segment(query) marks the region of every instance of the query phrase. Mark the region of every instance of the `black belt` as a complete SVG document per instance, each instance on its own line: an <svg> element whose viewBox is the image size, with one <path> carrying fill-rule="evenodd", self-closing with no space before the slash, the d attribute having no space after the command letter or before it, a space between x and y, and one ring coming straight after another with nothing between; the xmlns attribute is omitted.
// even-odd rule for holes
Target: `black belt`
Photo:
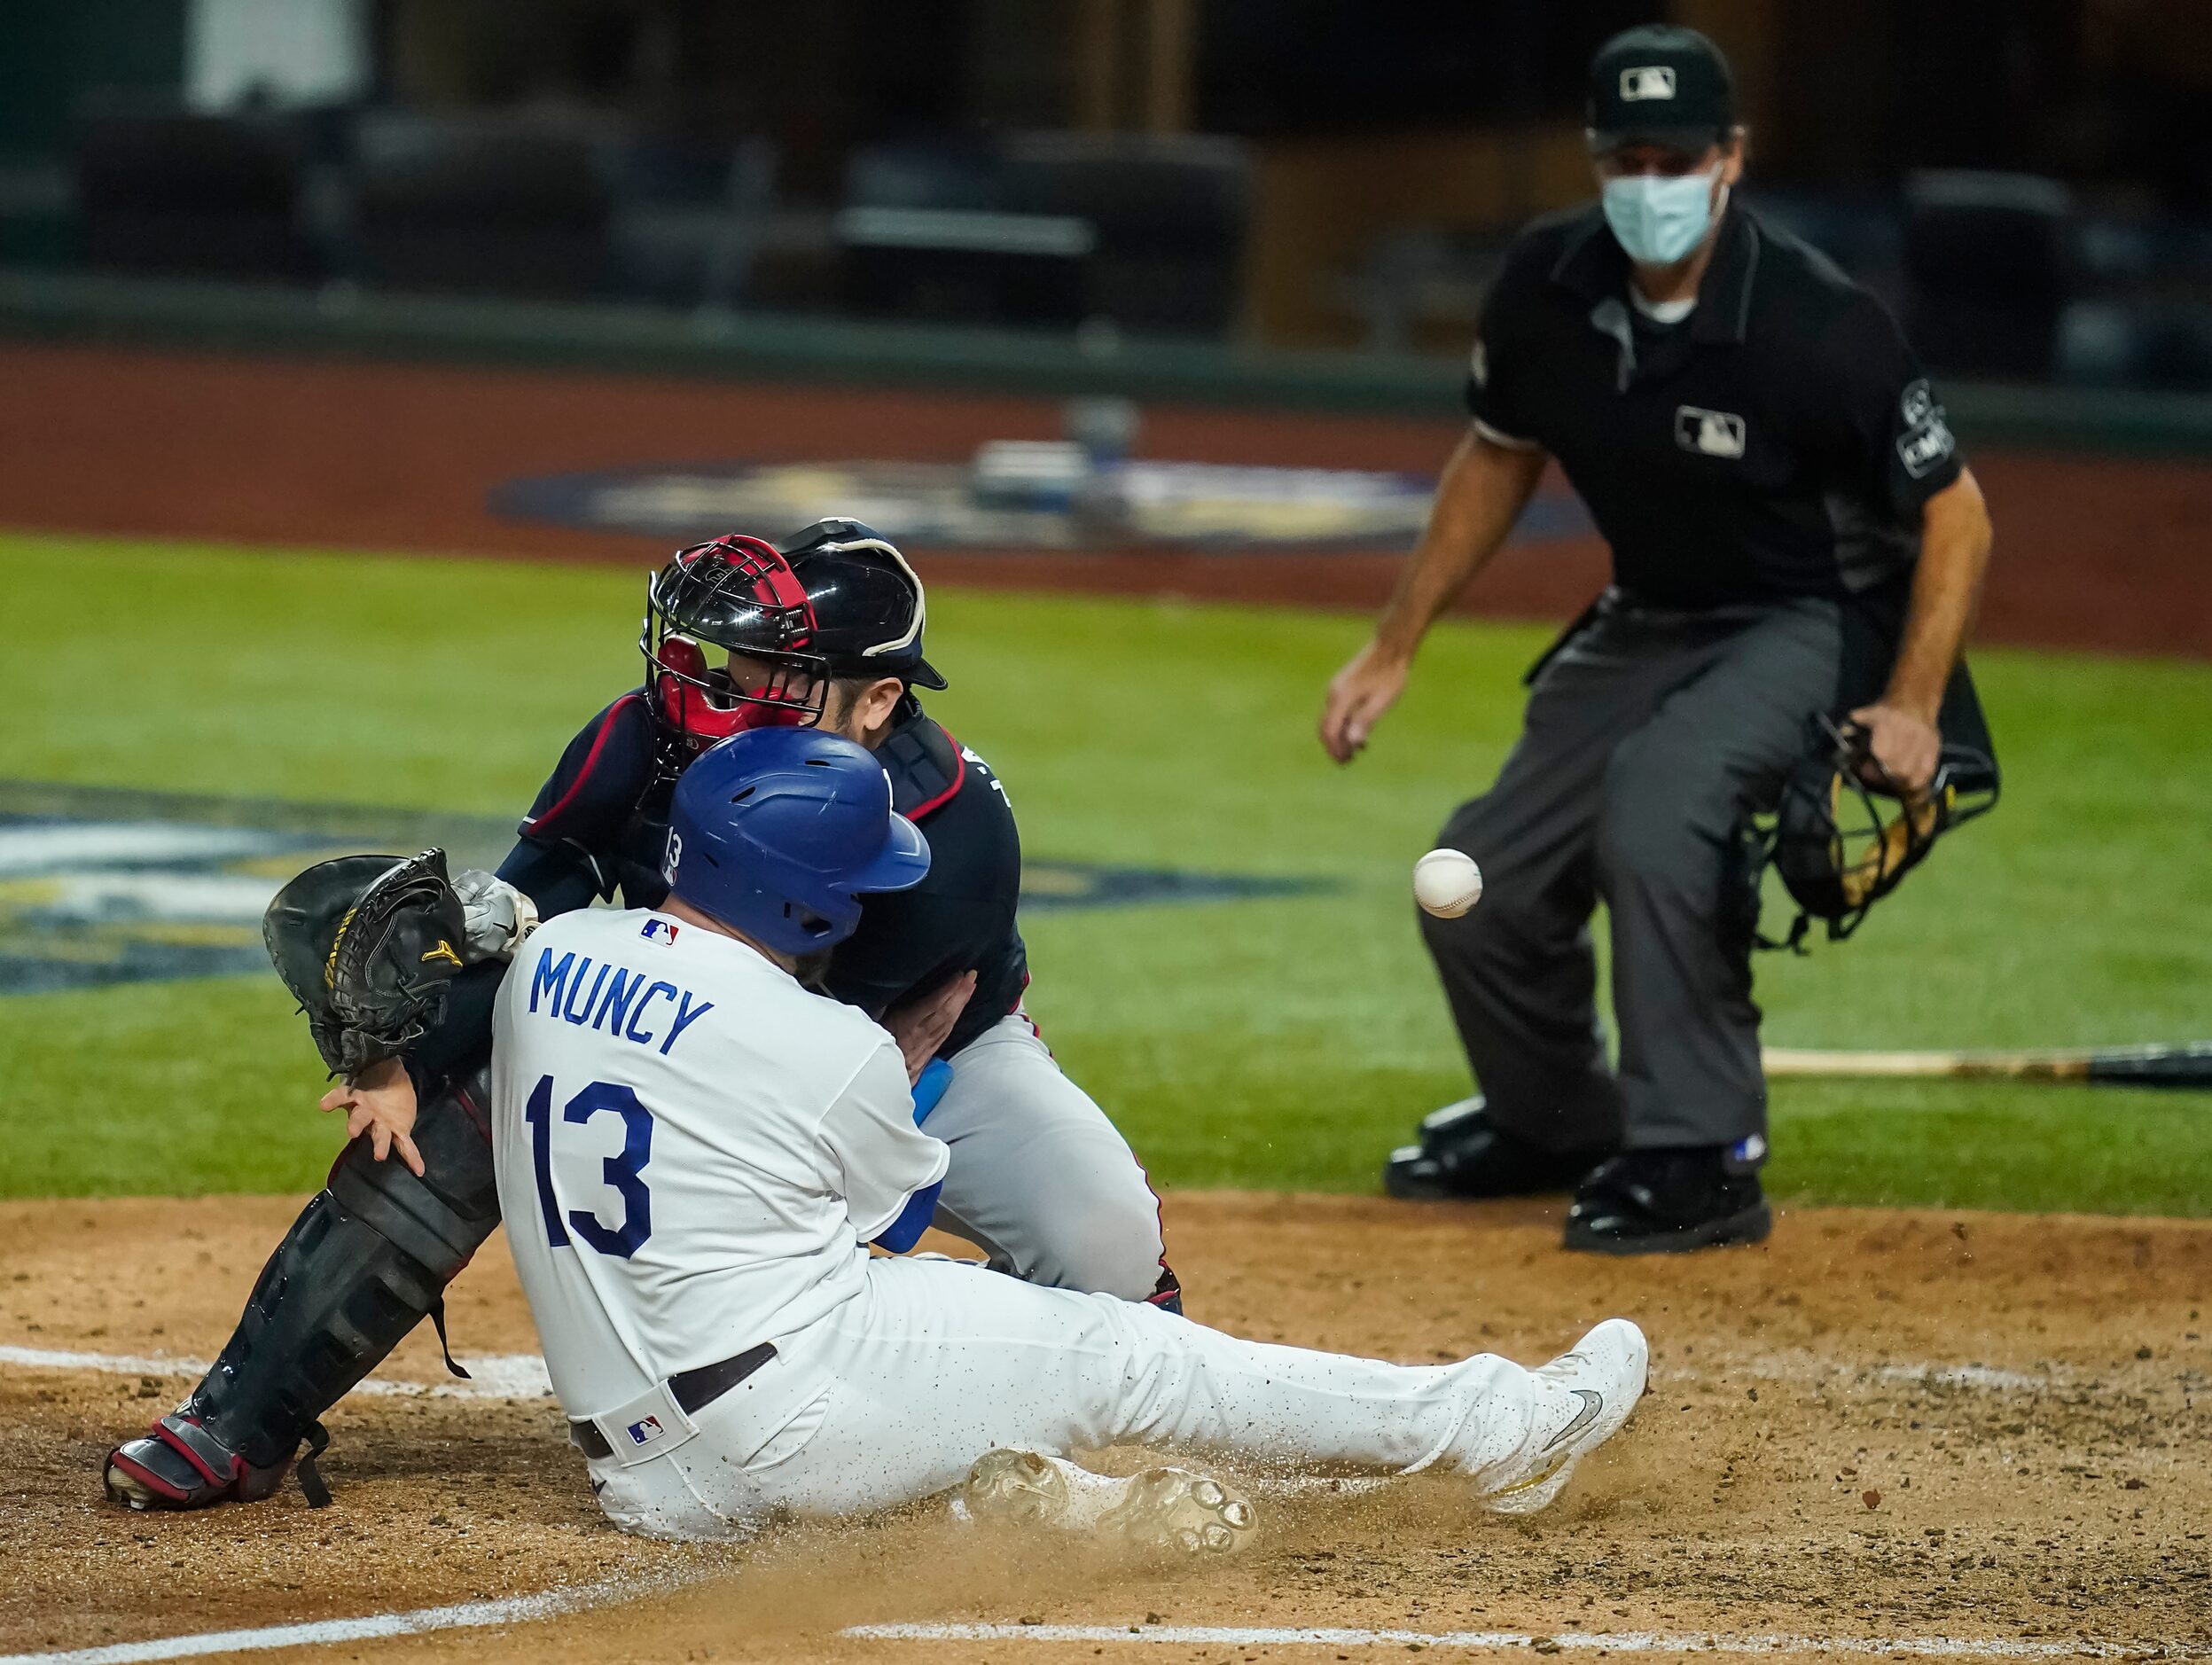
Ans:
<svg viewBox="0 0 2212 1665"><path fill-rule="evenodd" d="M724 1360L677 1373L668 1380L672 1398L686 1414L697 1412L753 1374L778 1353L774 1344L764 1342ZM588 1420L571 1420L570 1427L574 1442L589 1458L604 1459L613 1457L613 1448L595 1423Z"/></svg>

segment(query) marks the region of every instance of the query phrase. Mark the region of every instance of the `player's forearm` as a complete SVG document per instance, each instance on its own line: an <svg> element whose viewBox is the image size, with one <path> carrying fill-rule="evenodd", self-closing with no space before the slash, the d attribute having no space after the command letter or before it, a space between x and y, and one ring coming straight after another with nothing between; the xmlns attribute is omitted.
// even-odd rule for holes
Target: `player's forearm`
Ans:
<svg viewBox="0 0 2212 1665"><path fill-rule="evenodd" d="M602 892L600 872L576 847L565 841L544 843L526 837L519 840L496 870L496 876L529 895L542 919L586 907Z"/></svg>
<svg viewBox="0 0 2212 1665"><path fill-rule="evenodd" d="M1377 625L1376 643L1385 654L1409 660L1431 624L1459 591L1497 553L1533 493L1546 460L1542 450L1512 449L1489 442L1470 428L1445 467L1426 529Z"/></svg>
<svg viewBox="0 0 2212 1665"><path fill-rule="evenodd" d="M443 1016L410 1048L404 1059L421 1094L437 1083L455 1079L481 1064L490 1055L495 1002L506 969L505 961L487 962L467 967L449 981Z"/></svg>
<svg viewBox="0 0 2212 1665"><path fill-rule="evenodd" d="M1984 501L1970 472L1929 501L1923 512L1922 548L1900 649L1883 701L1933 723L1972 619L1991 549L1992 532Z"/></svg>

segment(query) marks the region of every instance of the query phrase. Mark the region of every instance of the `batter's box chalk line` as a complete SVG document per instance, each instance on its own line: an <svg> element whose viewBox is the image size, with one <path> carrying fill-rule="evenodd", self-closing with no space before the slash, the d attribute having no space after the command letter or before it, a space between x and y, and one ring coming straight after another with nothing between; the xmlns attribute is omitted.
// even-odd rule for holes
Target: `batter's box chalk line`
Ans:
<svg viewBox="0 0 2212 1665"><path fill-rule="evenodd" d="M2082 1639L2045 1641L1932 1637L1891 1638L1701 1633L1445 1631L1383 1629L1179 1625L1116 1626L1057 1624L901 1623L850 1626L840 1634L851 1639L936 1643L1015 1641L1137 1645L1160 1644L1206 1646L1435 1647L1476 1650L1530 1649L1544 1653L1798 1654L2036 1661L2070 1658L2191 1660L2212 1659L2212 1647L2193 1645L2144 1644Z"/></svg>
<svg viewBox="0 0 2212 1665"><path fill-rule="evenodd" d="M1680 1381L1727 1380L1824 1386L1864 1381L2004 1393L2031 1393L2064 1389L2076 1380L2057 1366L2031 1373L1982 1365L1909 1362L1861 1363L1798 1351L1737 1358L1716 1356L1666 1364L1664 1376ZM534 1398L551 1395L551 1384L543 1358L533 1353L468 1357L472 1380L427 1383L370 1377L352 1391L359 1394L473 1398ZM162 1355L135 1356L0 1344L0 1364L29 1369L81 1370L152 1376L199 1376L209 1367L207 1361Z"/></svg>
<svg viewBox="0 0 2212 1665"><path fill-rule="evenodd" d="M351 1392L375 1396L430 1396L473 1399L526 1399L550 1396L552 1388L543 1358L535 1354L473 1356L464 1361L471 1378L428 1383L371 1377L360 1382ZM0 1345L0 1365L31 1369L73 1370L162 1378L199 1378L209 1369L209 1361L165 1355L135 1356Z"/></svg>

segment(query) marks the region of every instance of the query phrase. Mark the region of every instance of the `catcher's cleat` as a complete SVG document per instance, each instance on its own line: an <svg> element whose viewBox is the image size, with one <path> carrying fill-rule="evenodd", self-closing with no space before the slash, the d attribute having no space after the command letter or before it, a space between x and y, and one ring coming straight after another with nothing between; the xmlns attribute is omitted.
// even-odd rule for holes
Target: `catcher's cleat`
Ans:
<svg viewBox="0 0 2212 1665"><path fill-rule="evenodd" d="M1581 1457L1598 1447L1622 1427L1643 1393L1648 1372L1648 1342L1634 1323L1617 1318L1604 1321L1583 1336L1573 1349L1531 1372L1537 1383L1536 1410L1529 1435L1503 1474L1487 1477L1483 1507L1495 1513L1533 1514L1549 1505L1565 1487Z"/></svg>
<svg viewBox="0 0 2212 1665"><path fill-rule="evenodd" d="M1772 1216L1755 1172L1731 1172L1726 1148L1630 1152L1603 1163L1583 1182L1568 1214L1562 1238L1565 1248L1622 1256L1657 1253L1682 1253L1704 1247L1761 1242L1771 1232Z"/></svg>
<svg viewBox="0 0 2212 1665"><path fill-rule="evenodd" d="M290 1458L271 1466L255 1466L223 1444L197 1419L182 1412L165 1416L144 1436L122 1443L109 1452L103 1471L104 1489L110 1501L136 1511L199 1509L227 1502L251 1503L263 1500L277 1491L291 1465ZM319 1424L309 1425L310 1450L300 1464L301 1484L313 1506L326 1505L330 1498L314 1463L328 1442Z"/></svg>
<svg viewBox="0 0 2212 1665"><path fill-rule="evenodd" d="M1491 1199L1572 1190L1604 1157L1603 1152L1552 1153L1492 1122L1482 1098L1477 1096L1446 1106L1422 1119L1419 1143L1394 1149L1384 1169L1385 1189L1394 1198L1421 1200Z"/></svg>
<svg viewBox="0 0 2212 1665"><path fill-rule="evenodd" d="M1257 1521L1251 1500L1219 1480L1177 1467L1159 1466L1123 1479L1110 1479L1032 1452L1000 1449L978 1458L959 1494L970 1519L1092 1533L1103 1540L1141 1552L1210 1558L1234 1553L1249 1543Z"/></svg>

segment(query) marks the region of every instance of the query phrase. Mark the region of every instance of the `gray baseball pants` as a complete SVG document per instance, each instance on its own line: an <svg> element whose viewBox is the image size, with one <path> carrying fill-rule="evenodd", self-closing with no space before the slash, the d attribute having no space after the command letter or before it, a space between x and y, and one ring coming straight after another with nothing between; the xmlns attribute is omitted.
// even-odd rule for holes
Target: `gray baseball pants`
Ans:
<svg viewBox="0 0 2212 1665"><path fill-rule="evenodd" d="M1490 791L1458 809L1438 840L1474 857L1486 878L1482 902L1459 920L1420 919L1473 1069L1494 1123L1556 1153L1731 1145L1765 1131L1766 1103L1736 832L1745 809L1771 808L1786 772L1805 749L1809 717L1834 702L1841 639L1837 604L1816 599L1701 614L1642 608L1615 597L1553 657L1534 683L1521 736ZM1597 965L1588 924L1600 898L1609 911L1619 1067L1609 1065L1595 1006Z"/></svg>
<svg viewBox="0 0 2212 1665"><path fill-rule="evenodd" d="M1153 1295L1162 1272L1161 1207L1129 1144L1098 1105L1061 1069L1024 1012L1002 1020L952 1058L953 1078L925 1126L951 1151L935 1223L985 1249L992 1268L1035 1284L1142 1302Z"/></svg>

